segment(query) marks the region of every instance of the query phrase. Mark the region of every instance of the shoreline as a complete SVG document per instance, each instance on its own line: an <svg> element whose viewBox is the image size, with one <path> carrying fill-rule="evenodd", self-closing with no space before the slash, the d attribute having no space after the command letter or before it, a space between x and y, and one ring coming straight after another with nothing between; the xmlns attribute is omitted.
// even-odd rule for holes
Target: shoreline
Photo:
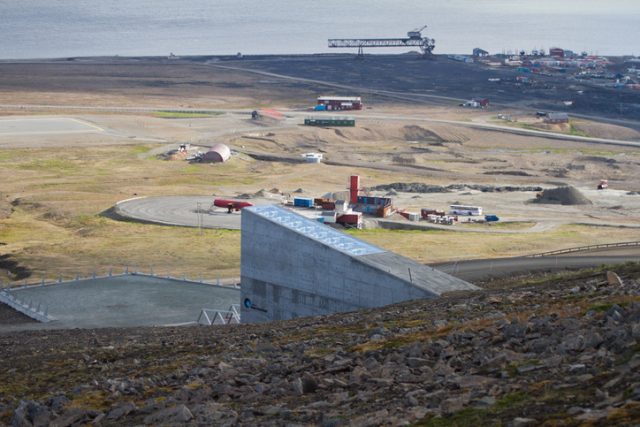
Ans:
<svg viewBox="0 0 640 427"><path fill-rule="evenodd" d="M233 61L267 59L324 58L341 57L357 57L357 51L351 52L335 52L280 54L276 53L268 54L226 55L218 55L214 54L208 55L199 55L195 54L189 55L102 55L94 56L90 55L74 56L44 57L18 58L0 58L0 63L13 63L66 62L83 61L106 60L159 60L178 61L182 60L193 61L222 60ZM375 53L365 52L364 58L371 57L379 58L392 57L409 57L413 56L417 59L422 59L421 54L415 51L400 53ZM616 60L636 59L640 65L640 57L631 53L623 55L610 55L600 54L595 56ZM447 58L451 56L465 56L472 57L472 55L467 53L436 53L431 56L438 58ZM493 57L505 55L501 53L496 53L488 56ZM506 55L508 56L518 56L516 55Z"/></svg>

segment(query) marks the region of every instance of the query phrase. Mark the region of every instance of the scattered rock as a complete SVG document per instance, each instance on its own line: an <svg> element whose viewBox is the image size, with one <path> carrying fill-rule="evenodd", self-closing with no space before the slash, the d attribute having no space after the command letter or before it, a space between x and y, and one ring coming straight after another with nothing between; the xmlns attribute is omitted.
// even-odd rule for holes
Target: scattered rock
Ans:
<svg viewBox="0 0 640 427"><path fill-rule="evenodd" d="M304 394L313 393L317 390L318 386L318 383L316 379L311 374L307 373L305 373L301 381L302 391Z"/></svg>
<svg viewBox="0 0 640 427"><path fill-rule="evenodd" d="M160 410L144 418L144 422L147 424L162 424L162 425L174 423L185 423L194 418L190 410L183 404L180 404L175 406Z"/></svg>
<svg viewBox="0 0 640 427"><path fill-rule="evenodd" d="M61 415L52 421L49 425L52 427L67 427L71 426L82 425L86 423L91 421L97 417L101 415L101 413L93 410L89 410L78 408L73 408L66 411Z"/></svg>
<svg viewBox="0 0 640 427"><path fill-rule="evenodd" d="M470 410L491 414L496 424L518 426L553 424L558 413L566 424L605 425L631 403L640 400L640 355L636 354L640 335L640 270L635 264L615 267L625 286L608 282L601 273L564 279L560 282L448 295L438 299L407 302L380 308L313 318L307 317L273 324L210 328L152 328L0 333L0 358L13 362L0 368L0 384L10 389L14 378L28 378L38 387L50 387L51 399L12 401L13 396L0 395L0 422L21 426L44 425L135 425L143 423L154 425L345 425L409 425L431 420L453 421ZM113 405L105 414L78 406L94 397ZM79 369L63 381L38 381L69 367ZM518 411L508 403L515 399Z"/></svg>
<svg viewBox="0 0 640 427"><path fill-rule="evenodd" d="M511 423L511 427L528 427L538 425L538 423L535 419L529 418L516 417Z"/></svg>
<svg viewBox="0 0 640 427"><path fill-rule="evenodd" d="M49 426L51 418L51 413L47 407L36 402L27 400L22 400L14 412L11 422L13 427L24 427Z"/></svg>
<svg viewBox="0 0 640 427"><path fill-rule="evenodd" d="M619 276L615 272L611 271L607 271L606 275L608 284L614 286L622 286L624 285L622 281Z"/></svg>
<svg viewBox="0 0 640 427"><path fill-rule="evenodd" d="M108 420L117 420L137 409L135 405L131 402L126 402L113 408L105 415Z"/></svg>

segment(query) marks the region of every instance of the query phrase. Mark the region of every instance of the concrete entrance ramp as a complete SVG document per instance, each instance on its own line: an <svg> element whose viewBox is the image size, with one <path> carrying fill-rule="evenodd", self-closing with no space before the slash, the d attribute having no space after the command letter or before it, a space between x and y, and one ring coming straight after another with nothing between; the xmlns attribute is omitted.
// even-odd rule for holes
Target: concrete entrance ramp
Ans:
<svg viewBox="0 0 640 427"><path fill-rule="evenodd" d="M422 264L372 245L282 207L270 205L246 208L242 210L241 274L242 323L250 323L317 315L381 306L411 299L439 297L443 292L478 289L474 285Z"/></svg>
<svg viewBox="0 0 640 427"><path fill-rule="evenodd" d="M8 325L0 326L0 331L11 329L48 329L154 326L185 324L195 324L202 309L228 310L230 305L238 304L240 293L237 288L220 286L190 281L135 274L107 277L52 284L44 286L37 285L6 291L21 301L31 301L38 305L42 304L47 307L46 312L53 319L46 323L30 323L26 325L18 325L13 328Z"/></svg>

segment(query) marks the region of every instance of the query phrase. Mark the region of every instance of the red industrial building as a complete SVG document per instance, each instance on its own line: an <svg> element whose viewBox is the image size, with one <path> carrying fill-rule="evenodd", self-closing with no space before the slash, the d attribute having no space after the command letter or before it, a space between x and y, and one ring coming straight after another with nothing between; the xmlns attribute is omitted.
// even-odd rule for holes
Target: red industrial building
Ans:
<svg viewBox="0 0 640 427"><path fill-rule="evenodd" d="M322 105L328 110L362 110L363 106L362 102L360 97L351 97L329 96L321 96L317 98L317 105Z"/></svg>
<svg viewBox="0 0 640 427"><path fill-rule="evenodd" d="M549 56L560 58L564 58L565 54L565 53L564 49L555 47L549 49Z"/></svg>

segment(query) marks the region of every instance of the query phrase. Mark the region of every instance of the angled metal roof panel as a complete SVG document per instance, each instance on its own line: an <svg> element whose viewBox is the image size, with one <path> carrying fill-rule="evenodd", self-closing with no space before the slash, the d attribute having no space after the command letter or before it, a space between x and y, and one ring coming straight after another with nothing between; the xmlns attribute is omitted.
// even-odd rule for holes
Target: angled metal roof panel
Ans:
<svg viewBox="0 0 640 427"><path fill-rule="evenodd" d="M276 223L341 252L351 256L359 256L383 253L387 251L355 238L340 232L330 227L296 213L288 209L273 205L266 205L264 206L256 206L244 208L243 210L248 210L259 215L264 218Z"/></svg>

